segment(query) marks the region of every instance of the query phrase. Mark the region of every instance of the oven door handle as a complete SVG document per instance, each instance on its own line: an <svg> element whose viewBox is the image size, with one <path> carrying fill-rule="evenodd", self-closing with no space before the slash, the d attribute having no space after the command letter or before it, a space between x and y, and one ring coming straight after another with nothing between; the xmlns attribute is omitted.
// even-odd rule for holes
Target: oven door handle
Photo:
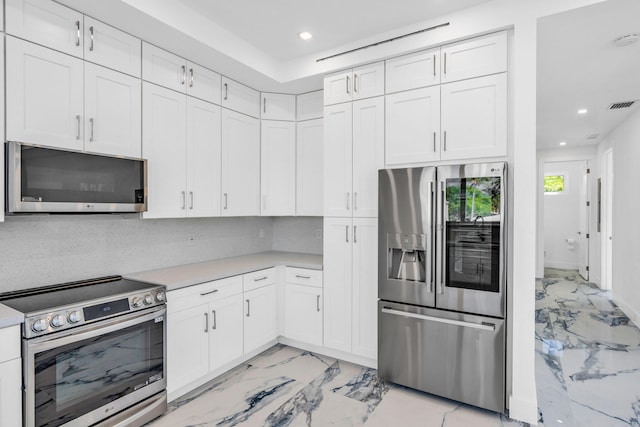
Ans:
<svg viewBox="0 0 640 427"><path fill-rule="evenodd" d="M49 335L27 340L28 357L32 358L34 354L51 349L84 340L92 338L149 321L161 322L165 321L166 309L164 305L142 312L118 317L67 330L59 333L53 338Z"/></svg>

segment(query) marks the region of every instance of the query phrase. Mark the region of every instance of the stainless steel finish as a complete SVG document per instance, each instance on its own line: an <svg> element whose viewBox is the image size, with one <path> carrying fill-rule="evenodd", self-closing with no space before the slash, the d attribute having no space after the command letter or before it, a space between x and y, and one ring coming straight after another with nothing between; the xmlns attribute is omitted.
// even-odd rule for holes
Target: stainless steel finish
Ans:
<svg viewBox="0 0 640 427"><path fill-rule="evenodd" d="M320 312L320 295L317 295L317 312Z"/></svg>
<svg viewBox="0 0 640 427"><path fill-rule="evenodd" d="M213 321L212 330L216 330L217 328L217 319L216 310L212 310Z"/></svg>
<svg viewBox="0 0 640 427"><path fill-rule="evenodd" d="M350 93L349 88L350 77L348 75L346 78L346 93L348 94Z"/></svg>
<svg viewBox="0 0 640 427"><path fill-rule="evenodd" d="M94 141L94 118L90 118L89 120L90 124L90 136L89 141L92 142Z"/></svg>
<svg viewBox="0 0 640 427"><path fill-rule="evenodd" d="M505 335L504 320L457 313L389 302L379 301L378 321L380 338L378 342L378 376L385 380L495 411L505 412ZM486 324L487 328L471 326Z"/></svg>
<svg viewBox="0 0 640 427"><path fill-rule="evenodd" d="M200 293L201 296L205 296L211 294L216 293L220 290L217 289L213 289L215 290L207 291L209 292Z"/></svg>
<svg viewBox="0 0 640 427"><path fill-rule="evenodd" d="M37 353L80 341L92 338L121 329L133 326L152 320L163 322L164 328L164 352L166 356L166 326L164 322L167 308L163 305L127 315L121 316L57 333L54 339L50 336L39 337L28 340L23 340L23 355L25 390L24 419L25 427L35 427L35 367L34 358ZM166 387L166 362L162 379L154 382L89 413L65 424L65 427L86 427L103 419L97 415L107 412L115 413L131 406L140 401L163 391Z"/></svg>
<svg viewBox="0 0 640 427"><path fill-rule="evenodd" d="M182 76L181 83L183 86L186 82L186 67L187 66L183 65L181 67L182 72Z"/></svg>
<svg viewBox="0 0 640 427"><path fill-rule="evenodd" d="M247 306L247 310L246 317L250 317L250 300L248 299L246 299Z"/></svg>
<svg viewBox="0 0 640 427"><path fill-rule="evenodd" d="M80 28L80 21L76 21L75 23L76 27L76 41L75 45L78 46L80 46L81 35Z"/></svg>
<svg viewBox="0 0 640 427"><path fill-rule="evenodd" d="M438 231L436 237L436 247L440 249L437 250L437 262L439 274L439 279L436 280L436 290L437 294L442 294L444 289L444 284L446 277L446 273L444 264L445 258L445 240L444 233L445 229L444 224L444 203L439 202L445 199L445 183L441 180L438 184L439 188L438 204L439 208L437 215L437 224L436 226Z"/></svg>
<svg viewBox="0 0 640 427"><path fill-rule="evenodd" d="M228 84L226 83L224 84L225 92L224 100L228 100Z"/></svg>
<svg viewBox="0 0 640 427"><path fill-rule="evenodd" d="M354 244L357 243L357 227L355 224L353 227L353 242Z"/></svg>
<svg viewBox="0 0 640 427"><path fill-rule="evenodd" d="M190 68L189 72L190 74L190 80L189 87L193 87L194 83L194 72L193 68Z"/></svg>
<svg viewBox="0 0 640 427"><path fill-rule="evenodd" d="M141 427L145 425L150 421L164 414L167 410L167 393L164 391L154 396L147 399L107 419L92 426L93 427Z"/></svg>
<svg viewBox="0 0 640 427"><path fill-rule="evenodd" d="M80 121L81 117L80 115L76 115L75 120L76 118L77 125L77 129L76 140L80 140L81 136L81 125Z"/></svg>
<svg viewBox="0 0 640 427"><path fill-rule="evenodd" d="M208 314L207 312L204 313L205 319L205 327L204 332L207 333L208 331L208 325L209 321Z"/></svg>
<svg viewBox="0 0 640 427"><path fill-rule="evenodd" d="M189 209L192 210L194 209L194 195L193 191L191 191L189 192L190 198L190 204Z"/></svg>
<svg viewBox="0 0 640 427"><path fill-rule="evenodd" d="M94 27L92 26L91 25L89 29L90 35L90 43L89 50L92 51L94 50Z"/></svg>
<svg viewBox="0 0 640 427"><path fill-rule="evenodd" d="M353 90L355 94L357 91L357 82L358 76L355 72L354 75Z"/></svg>
<svg viewBox="0 0 640 427"><path fill-rule="evenodd" d="M186 208L186 191L181 191L182 199L182 205L181 209L185 210Z"/></svg>
<svg viewBox="0 0 640 427"><path fill-rule="evenodd" d="M348 238L349 236L349 226L347 225L345 229L345 240L348 244L349 240Z"/></svg>
<svg viewBox="0 0 640 427"><path fill-rule="evenodd" d="M225 210L228 209L228 194L226 193L224 193L224 208Z"/></svg>

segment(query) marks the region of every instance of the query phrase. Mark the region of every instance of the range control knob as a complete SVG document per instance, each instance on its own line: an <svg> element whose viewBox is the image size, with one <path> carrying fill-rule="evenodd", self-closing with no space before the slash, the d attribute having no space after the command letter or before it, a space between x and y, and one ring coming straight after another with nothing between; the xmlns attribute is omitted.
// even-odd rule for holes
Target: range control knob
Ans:
<svg viewBox="0 0 640 427"><path fill-rule="evenodd" d="M151 305L154 301L153 297L149 294L145 295L145 296L143 301L145 305Z"/></svg>
<svg viewBox="0 0 640 427"><path fill-rule="evenodd" d="M63 316L58 314L58 315L53 316L50 322L51 326L55 328L63 326L65 324L65 320Z"/></svg>
<svg viewBox="0 0 640 427"><path fill-rule="evenodd" d="M35 332L40 332L46 329L47 328L47 324L46 319L39 319L35 321L34 321L32 325L32 330Z"/></svg>
<svg viewBox="0 0 640 427"><path fill-rule="evenodd" d="M81 320L80 315L81 314L77 311L72 311L74 312L69 313L68 318L69 323L76 323Z"/></svg>
<svg viewBox="0 0 640 427"><path fill-rule="evenodd" d="M142 299L139 297L134 297L131 302L132 306L135 307L140 307L142 304Z"/></svg>
<svg viewBox="0 0 640 427"><path fill-rule="evenodd" d="M155 295L155 297L157 302L161 302L165 301L165 294L162 290Z"/></svg>

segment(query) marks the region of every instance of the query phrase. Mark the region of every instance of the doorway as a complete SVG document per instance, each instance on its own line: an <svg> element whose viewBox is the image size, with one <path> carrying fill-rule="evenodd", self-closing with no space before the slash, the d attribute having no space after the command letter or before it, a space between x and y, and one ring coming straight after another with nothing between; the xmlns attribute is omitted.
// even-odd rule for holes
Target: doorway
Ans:
<svg viewBox="0 0 640 427"><path fill-rule="evenodd" d="M601 283L601 288L607 290L612 290L612 263L613 205L613 184L614 180L613 171L613 148L609 148L604 152L602 166L602 179L600 188L601 194L601 204L600 209L601 215L600 219L602 256L601 262L602 266Z"/></svg>

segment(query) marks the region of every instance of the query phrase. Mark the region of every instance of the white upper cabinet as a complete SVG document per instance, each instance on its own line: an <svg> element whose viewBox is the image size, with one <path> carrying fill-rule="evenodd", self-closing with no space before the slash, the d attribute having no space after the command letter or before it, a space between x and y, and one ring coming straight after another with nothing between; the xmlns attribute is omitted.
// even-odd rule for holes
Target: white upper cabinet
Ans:
<svg viewBox="0 0 640 427"><path fill-rule="evenodd" d="M278 216L295 215L296 202L295 198L296 192L296 143L295 132L296 128L294 122L262 120L261 125L261 216Z"/></svg>
<svg viewBox="0 0 640 427"><path fill-rule="evenodd" d="M221 76L217 73L196 64L187 61L187 72L186 91L188 95L202 99L215 104L220 105L221 99L220 84L221 86Z"/></svg>
<svg viewBox="0 0 640 427"><path fill-rule="evenodd" d="M352 131L353 115L351 103L343 103L325 107L324 113L324 216L341 217L352 217L352 165L353 161L352 144Z"/></svg>
<svg viewBox="0 0 640 427"><path fill-rule="evenodd" d="M330 105L360 99L382 95L384 94L384 62L375 63L363 66L346 71L332 74L325 76L324 81L324 105Z"/></svg>
<svg viewBox="0 0 640 427"><path fill-rule="evenodd" d="M6 37L6 44L7 130L7 140L53 146L61 148L83 150L83 60L11 37Z"/></svg>
<svg viewBox="0 0 640 427"><path fill-rule="evenodd" d="M296 187L296 214L300 216L323 216L323 181L323 119L316 119L297 123L296 154L297 158Z"/></svg>
<svg viewBox="0 0 640 427"><path fill-rule="evenodd" d="M442 85L442 120L441 124L443 137L441 159L457 159L502 156L507 155L507 73L502 73L479 78L471 79Z"/></svg>
<svg viewBox="0 0 640 427"><path fill-rule="evenodd" d="M52 48L62 52L82 58L83 54L83 15L59 4L49 0L6 0L6 33Z"/></svg>
<svg viewBox="0 0 640 427"><path fill-rule="evenodd" d="M295 95L291 95L274 93L261 93L261 119L275 120L296 121L296 99Z"/></svg>
<svg viewBox="0 0 640 427"><path fill-rule="evenodd" d="M226 108L249 115L256 118L260 117L260 94L258 91L222 76L222 95L221 105Z"/></svg>
<svg viewBox="0 0 640 427"><path fill-rule="evenodd" d="M386 79L386 93L392 93L412 89L440 84L440 47L426 51L420 52L391 59L386 61L385 77Z"/></svg>
<svg viewBox="0 0 640 427"><path fill-rule="evenodd" d="M440 160L440 85L424 88L390 94L386 96L386 127L385 150L385 163L390 166Z"/></svg>
<svg viewBox="0 0 640 427"><path fill-rule="evenodd" d="M85 63L85 139L84 150L92 152L141 158L141 80L94 64Z"/></svg>
<svg viewBox="0 0 640 427"><path fill-rule="evenodd" d="M260 120L223 108L222 113L222 177L221 181L222 193L222 216L258 216L260 212Z"/></svg>
<svg viewBox="0 0 640 427"><path fill-rule="evenodd" d="M142 78L147 81L181 92L186 92L187 72L187 67L186 60L178 56L147 43L143 41L142 58Z"/></svg>
<svg viewBox="0 0 640 427"><path fill-rule="evenodd" d="M501 32L441 47L442 57L442 74L441 79L442 83L449 82L503 72L507 71L507 32Z"/></svg>
<svg viewBox="0 0 640 427"><path fill-rule="evenodd" d="M84 56L85 60L93 62L139 78L141 75L141 40L134 37L108 25L89 17L84 17Z"/></svg>
<svg viewBox="0 0 640 427"><path fill-rule="evenodd" d="M296 117L298 121L302 121L323 118L323 90L302 94L297 96L296 105L297 110Z"/></svg>

